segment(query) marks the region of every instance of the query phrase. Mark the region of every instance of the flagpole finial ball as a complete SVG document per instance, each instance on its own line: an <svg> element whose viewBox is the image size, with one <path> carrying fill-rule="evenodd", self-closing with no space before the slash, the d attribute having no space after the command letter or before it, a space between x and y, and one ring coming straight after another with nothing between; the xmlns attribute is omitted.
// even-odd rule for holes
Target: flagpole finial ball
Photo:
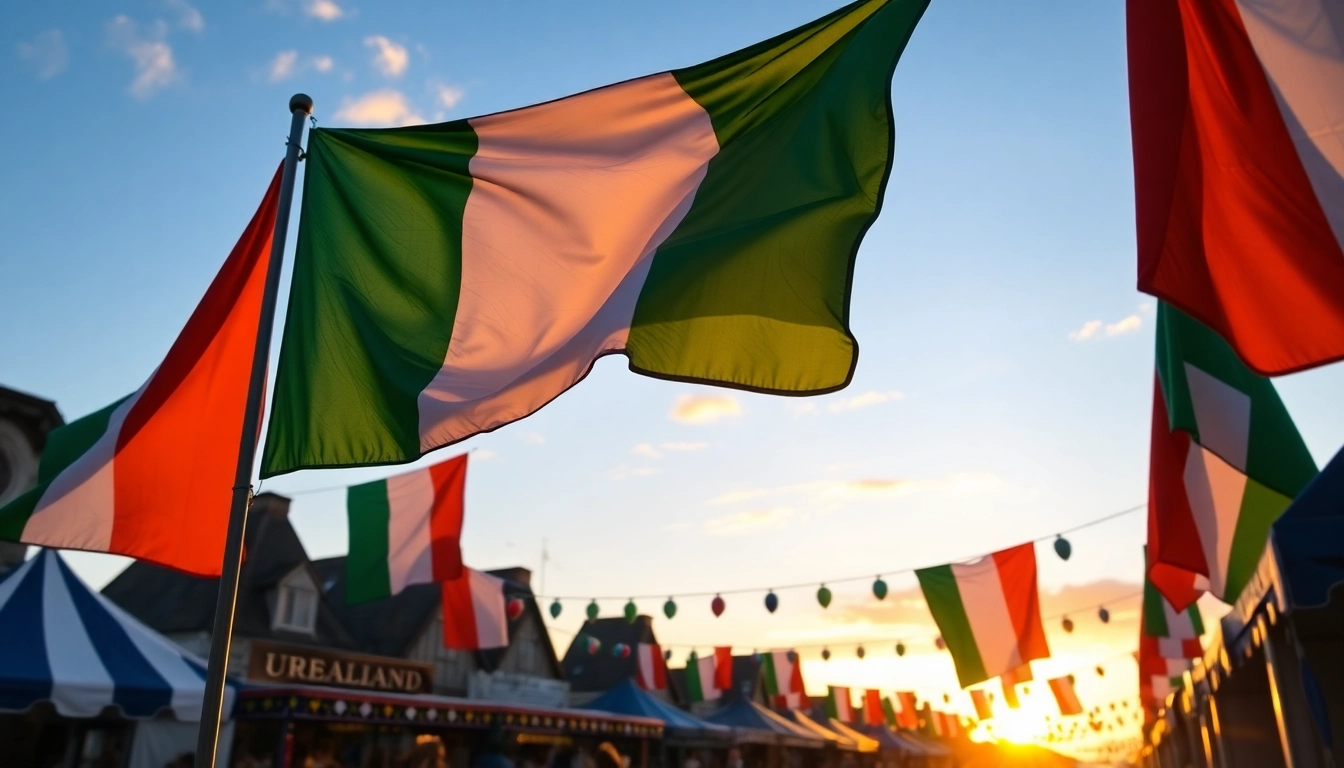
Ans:
<svg viewBox="0 0 1344 768"><path fill-rule="evenodd" d="M290 99L289 104L289 108L292 113L296 111L301 111L305 114L312 114L314 104L311 97L302 93L296 93Z"/></svg>

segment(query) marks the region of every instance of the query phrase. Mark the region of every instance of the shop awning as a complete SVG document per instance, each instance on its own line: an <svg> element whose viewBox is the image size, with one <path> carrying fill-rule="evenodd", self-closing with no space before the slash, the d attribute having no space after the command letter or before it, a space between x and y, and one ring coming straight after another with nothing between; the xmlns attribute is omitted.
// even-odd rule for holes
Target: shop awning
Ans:
<svg viewBox="0 0 1344 768"><path fill-rule="evenodd" d="M1328 602L1331 587L1344 581L1344 450L1341 450L1298 496L1285 512L1273 525L1273 540L1278 552L1278 566L1286 587L1286 601L1289 608L1306 608L1322 606Z"/></svg>
<svg viewBox="0 0 1344 768"><path fill-rule="evenodd" d="M858 744L854 741L849 739L817 722L800 710L790 710L783 715L801 726L807 729L820 738L826 740L828 744L845 751L858 751Z"/></svg>
<svg viewBox="0 0 1344 768"><path fill-rule="evenodd" d="M921 756L926 754L926 750L919 745L905 739L885 726L876 726L870 725L863 728L864 733L878 742L881 750L896 752L910 756Z"/></svg>
<svg viewBox="0 0 1344 768"><path fill-rule="evenodd" d="M733 735L731 728L701 720L652 695L636 686L632 679L627 678L610 690L584 705L585 709L659 719L665 723L664 734L673 739L730 743Z"/></svg>
<svg viewBox="0 0 1344 768"><path fill-rule="evenodd" d="M710 722L738 729L738 739L745 741L752 741L804 748L820 749L826 745L826 741L791 721L743 697L734 695L720 709L705 718Z"/></svg>
<svg viewBox="0 0 1344 768"><path fill-rule="evenodd" d="M861 753L874 753L878 751L880 745L878 741L849 727L844 723L833 718L828 718L824 725L834 732L856 744Z"/></svg>
<svg viewBox="0 0 1344 768"><path fill-rule="evenodd" d="M204 663L132 617L83 583L54 551L41 549L36 556L0 580L0 704L0 711L22 711L39 702L50 702L59 714L70 717L92 717L112 706L129 718L149 718L162 713L187 721L199 721L204 689ZM231 685L226 694L225 713L231 712L235 691Z"/></svg>

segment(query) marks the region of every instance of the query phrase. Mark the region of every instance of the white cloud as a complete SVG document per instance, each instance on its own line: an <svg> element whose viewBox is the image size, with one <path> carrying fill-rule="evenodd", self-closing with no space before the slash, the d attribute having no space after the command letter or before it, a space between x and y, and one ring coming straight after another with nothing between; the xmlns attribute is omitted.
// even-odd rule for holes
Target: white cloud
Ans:
<svg viewBox="0 0 1344 768"><path fill-rule="evenodd" d="M705 533L715 536L726 536L746 533L787 524L794 514L794 510L787 507L776 507L764 509L747 511L709 520L704 523Z"/></svg>
<svg viewBox="0 0 1344 768"><path fill-rule="evenodd" d="M406 48L381 35L375 35L365 38L364 45L376 51L372 61L375 69L385 76L393 78L400 77L405 71L409 64L409 55Z"/></svg>
<svg viewBox="0 0 1344 768"><path fill-rule="evenodd" d="M1143 322L1141 315L1151 315L1152 305L1146 301L1138 306L1139 313L1129 315L1113 323L1108 323L1096 319L1087 321L1077 330L1068 333L1068 338L1073 341L1078 342L1088 341L1099 337L1104 334L1107 338L1129 334L1142 328Z"/></svg>
<svg viewBox="0 0 1344 768"><path fill-rule="evenodd" d="M278 53L270 64L269 78L272 83L287 79L293 75L298 61L298 50L289 50Z"/></svg>
<svg viewBox="0 0 1344 768"><path fill-rule="evenodd" d="M334 21L344 17L347 13L333 0L307 0L304 4L304 12L309 16L325 22Z"/></svg>
<svg viewBox="0 0 1344 768"><path fill-rule="evenodd" d="M529 445L536 446L544 445L546 442L546 438L543 434L535 432L525 432L520 435L523 442Z"/></svg>
<svg viewBox="0 0 1344 768"><path fill-rule="evenodd" d="M632 448L631 453L635 455L643 456L647 458L656 459L662 458L662 453L650 443L641 443Z"/></svg>
<svg viewBox="0 0 1344 768"><path fill-rule="evenodd" d="M166 0L166 5L178 12L179 26L194 32L201 32L204 28L205 24L202 14L185 0Z"/></svg>
<svg viewBox="0 0 1344 768"><path fill-rule="evenodd" d="M762 488L756 488L729 492L716 497L709 501L710 504L730 504L753 499L766 495L770 490Z"/></svg>
<svg viewBox="0 0 1344 768"><path fill-rule="evenodd" d="M1107 336L1119 336L1139 330L1142 326L1142 321L1140 317L1132 314L1120 320L1115 323L1107 324L1105 328L1105 332Z"/></svg>
<svg viewBox="0 0 1344 768"><path fill-rule="evenodd" d="M136 22L124 15L119 15L108 24L108 41L132 59L136 74L129 88L130 93L138 99L146 99L160 89L180 80L171 46L166 41L166 25L159 21L143 34Z"/></svg>
<svg viewBox="0 0 1344 768"><path fill-rule="evenodd" d="M716 423L722 419L741 415L741 408L738 402L732 395L683 395L678 398L669 414L671 420L686 424L695 424Z"/></svg>
<svg viewBox="0 0 1344 768"><path fill-rule="evenodd" d="M320 73L324 74L330 72L334 65L334 61L331 56L319 55L312 58L312 64L314 69Z"/></svg>
<svg viewBox="0 0 1344 768"><path fill-rule="evenodd" d="M490 449L478 449L471 452L471 461L488 461L498 457L498 453Z"/></svg>
<svg viewBox="0 0 1344 768"><path fill-rule="evenodd" d="M396 90L385 89L371 92L354 99L347 97L334 117L347 122L367 127L390 127L420 124L426 122L408 102L405 95Z"/></svg>
<svg viewBox="0 0 1344 768"><path fill-rule="evenodd" d="M448 110L452 109L459 104L464 95L464 89L460 87L444 83L437 82L431 84L435 99L437 105L443 109Z"/></svg>
<svg viewBox="0 0 1344 768"><path fill-rule="evenodd" d="M613 470L609 473L612 480L620 481L632 477L647 477L660 474L662 469L654 467L645 467L631 468L623 466Z"/></svg>
<svg viewBox="0 0 1344 768"><path fill-rule="evenodd" d="M1078 330L1069 332L1068 337L1071 341L1079 342L1088 340L1096 336L1103 326L1102 320L1091 320L1084 323Z"/></svg>
<svg viewBox="0 0 1344 768"><path fill-rule="evenodd" d="M40 33L31 42L21 42L17 44L17 56L35 68L38 79L45 80L54 77L64 71L68 63L68 49L62 32L58 29L52 29Z"/></svg>
<svg viewBox="0 0 1344 768"><path fill-rule="evenodd" d="M732 504L768 496L801 498L814 503L844 498L882 498L930 493L947 496L977 495L992 491L1002 491L1005 483L993 473L961 472L925 479L900 479L872 477L849 480L823 480L771 488L756 488L733 491L711 498L708 503L712 505Z"/></svg>
<svg viewBox="0 0 1344 768"><path fill-rule="evenodd" d="M892 401L904 399L904 393L897 391L869 391L852 397L829 404L826 408L832 412L838 412L863 408Z"/></svg>

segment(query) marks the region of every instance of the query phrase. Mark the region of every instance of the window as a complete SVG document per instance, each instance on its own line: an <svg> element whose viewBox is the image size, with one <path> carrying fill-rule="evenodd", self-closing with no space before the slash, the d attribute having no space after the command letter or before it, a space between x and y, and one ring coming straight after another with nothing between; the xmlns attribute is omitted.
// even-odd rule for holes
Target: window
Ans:
<svg viewBox="0 0 1344 768"><path fill-rule="evenodd" d="M312 634L316 617L317 599L316 592L306 586L292 585L281 585L274 623L276 628Z"/></svg>

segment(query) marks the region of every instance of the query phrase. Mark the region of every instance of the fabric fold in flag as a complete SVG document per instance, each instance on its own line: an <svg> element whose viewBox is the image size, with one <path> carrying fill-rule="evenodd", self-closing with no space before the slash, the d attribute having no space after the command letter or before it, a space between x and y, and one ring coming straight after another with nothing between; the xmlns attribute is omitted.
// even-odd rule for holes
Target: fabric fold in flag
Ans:
<svg viewBox="0 0 1344 768"><path fill-rule="evenodd" d="M0 509L0 539L44 546L124 555L203 577L220 576L245 409L278 204L281 173L277 169L258 209L162 362L139 390L99 411L50 432L39 463L38 485Z"/></svg>
<svg viewBox="0 0 1344 768"><path fill-rule="evenodd" d="M1159 302L1155 383L1150 460L1147 549L1149 579L1177 611L1186 609L1205 589L1226 602L1234 602L1254 572L1266 544L1270 527L1317 472L1315 463L1272 383L1247 368L1228 344L1206 326L1164 302Z"/></svg>
<svg viewBox="0 0 1344 768"><path fill-rule="evenodd" d="M716 655L699 657L692 653L685 670L688 697L692 703L717 700L722 692L715 686L716 674Z"/></svg>
<svg viewBox="0 0 1344 768"><path fill-rule="evenodd" d="M1033 659L1047 658L1050 654L1040 616L1034 543L1028 543L986 556L976 561L917 570L916 574L928 606L952 657L963 688L1012 671Z"/></svg>
<svg viewBox="0 0 1344 768"><path fill-rule="evenodd" d="M1203 650L1200 638L1204 632L1201 612L1196 602L1183 611L1176 611L1169 601L1164 598L1150 579L1145 579L1141 631L1144 635L1158 638L1159 653L1162 657L1172 659L1192 659L1202 657Z"/></svg>
<svg viewBox="0 0 1344 768"><path fill-rule="evenodd" d="M526 417L578 383L602 355L625 354L633 371L654 377L783 394L821 394L847 386L857 361L857 343L848 325L851 278L859 244L879 211L893 160L892 74L928 0L859 0L810 24L705 64L631 80L544 104L451 123L377 130L315 129L309 137L296 260L261 476L306 468L404 463L432 450Z"/></svg>
<svg viewBox="0 0 1344 768"><path fill-rule="evenodd" d="M503 579L464 566L460 578L441 584L444 648L460 650L480 650L507 647L509 643L509 632Z"/></svg>
<svg viewBox="0 0 1344 768"><path fill-rule="evenodd" d="M1075 692L1072 676L1065 676L1047 680L1049 685L1059 707L1060 715L1065 716L1081 715L1084 711Z"/></svg>
<svg viewBox="0 0 1344 768"><path fill-rule="evenodd" d="M1130 107L1135 175L1139 288L1197 317L1228 341L1250 368L1264 375L1279 375L1344 359L1344 107L1344 19L1333 0L1297 0L1286 4L1247 0L1127 0Z"/></svg>
<svg viewBox="0 0 1344 768"><path fill-rule="evenodd" d="M826 703L826 712L829 717L844 723L853 723L854 716L849 687L828 686L828 695Z"/></svg>
<svg viewBox="0 0 1344 768"><path fill-rule="evenodd" d="M452 581L461 576L463 569L460 543L464 519L464 501L467 455L463 455L423 469L347 488L347 515L349 531L349 554L347 558L347 603L354 604L397 595L408 585Z"/></svg>
<svg viewBox="0 0 1344 768"><path fill-rule="evenodd" d="M667 689L666 663L659 644L639 643L637 654L637 683L643 690L654 691Z"/></svg>

